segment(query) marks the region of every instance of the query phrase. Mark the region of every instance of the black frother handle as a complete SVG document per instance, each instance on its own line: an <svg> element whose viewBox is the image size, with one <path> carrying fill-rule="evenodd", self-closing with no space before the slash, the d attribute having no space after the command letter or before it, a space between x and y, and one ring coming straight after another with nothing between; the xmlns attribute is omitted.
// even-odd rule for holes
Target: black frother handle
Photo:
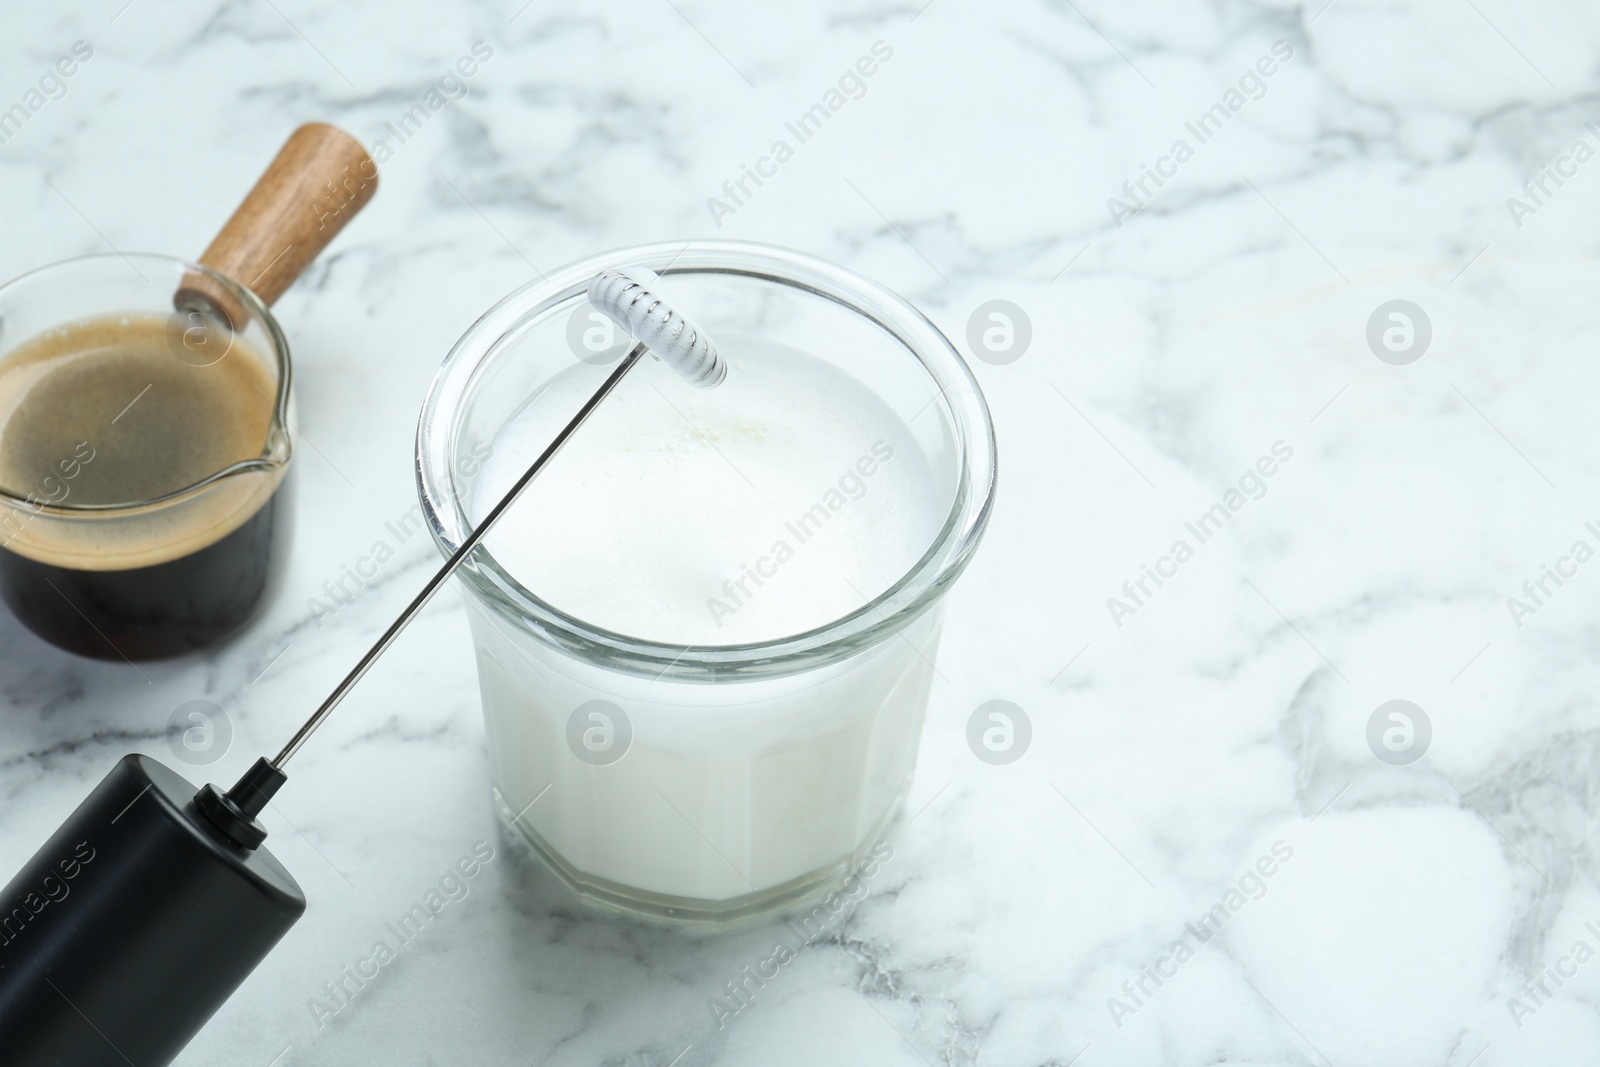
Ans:
<svg viewBox="0 0 1600 1067"><path fill-rule="evenodd" d="M194 786L152 758L130 754L117 765L0 894L0 1062L7 1067L161 1067L173 1059L302 915L307 903L298 885L266 849L245 850L222 838L197 811Z"/></svg>

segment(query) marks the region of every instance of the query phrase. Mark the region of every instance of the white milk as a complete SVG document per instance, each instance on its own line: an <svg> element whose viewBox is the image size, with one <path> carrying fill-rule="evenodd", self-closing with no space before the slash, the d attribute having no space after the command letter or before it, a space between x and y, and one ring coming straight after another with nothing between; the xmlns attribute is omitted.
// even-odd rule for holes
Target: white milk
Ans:
<svg viewBox="0 0 1600 1067"><path fill-rule="evenodd" d="M948 506L906 424L873 393L833 365L772 342L734 335L717 338L731 367L727 382L713 390L694 388L655 362L635 368L503 519L486 543L493 556L531 592L562 612L616 633L674 645L754 644L813 630L859 608L904 576L936 539ZM785 678L712 685L642 679L609 672L518 635L470 600L496 784L509 811L567 877L608 891L715 901L769 891L845 863L883 827L909 780L932 671L939 612L931 611L898 636L841 664ZM475 520L491 507L595 388L595 372L577 367L557 377L502 429L474 489ZM622 707L632 729L624 757L598 767L574 756L567 727L575 708L599 697Z"/></svg>

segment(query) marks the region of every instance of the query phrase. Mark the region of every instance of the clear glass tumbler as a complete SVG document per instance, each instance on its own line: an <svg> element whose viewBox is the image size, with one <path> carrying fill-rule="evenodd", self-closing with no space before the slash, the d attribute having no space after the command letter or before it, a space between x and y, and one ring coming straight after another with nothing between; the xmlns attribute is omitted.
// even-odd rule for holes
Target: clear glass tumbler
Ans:
<svg viewBox="0 0 1600 1067"><path fill-rule="evenodd" d="M453 347L435 380L420 418L417 446L419 491L435 540L446 555L457 549L481 514L472 489L480 458L499 432L554 376L584 361L597 386L627 347L626 338L579 343L591 323L584 294L595 274L611 266L647 267L662 275L689 314L714 338L722 331L768 338L836 363L900 415L932 470L946 518L931 544L914 546L910 571L862 608L808 632L756 644L682 647L608 631L543 601L494 558L491 538L461 571L475 644L496 802L502 820L583 898L628 912L715 928L802 902L842 886L885 830L909 786L933 673L944 596L975 550L991 511L996 476L996 446L988 410L971 372L943 334L915 308L883 287L836 265L795 252L751 243L699 241L621 249L572 265L513 293L481 317Z"/></svg>

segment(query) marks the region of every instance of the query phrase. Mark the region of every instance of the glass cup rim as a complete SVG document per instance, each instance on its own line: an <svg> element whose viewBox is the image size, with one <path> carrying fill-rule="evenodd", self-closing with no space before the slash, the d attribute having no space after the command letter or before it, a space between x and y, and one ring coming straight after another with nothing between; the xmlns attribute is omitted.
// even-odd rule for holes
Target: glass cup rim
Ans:
<svg viewBox="0 0 1600 1067"><path fill-rule="evenodd" d="M945 522L923 555L890 587L859 608L805 632L764 641L731 645L685 645L649 640L605 629L544 602L509 574L482 545L458 573L475 596L543 642L623 672L657 679L700 680L717 676L775 676L795 673L841 660L897 634L937 602L970 560L991 516L997 476L996 440L988 407L972 371L940 329L910 303L881 284L817 256L765 243L724 240L689 240L619 248L579 260L515 289L478 318L453 346L433 379L419 419L415 454L419 497L434 541L447 556L455 553L473 526L457 487L450 452L480 373L494 361L506 343L582 291L599 271L610 267L645 266L666 277L676 273L736 274L787 285L826 298L872 321L920 363L945 406L960 460L956 493Z"/></svg>
<svg viewBox="0 0 1600 1067"><path fill-rule="evenodd" d="M17 287L51 273L110 260L157 262L204 276L225 288L261 323L270 340L278 370L278 384L273 413L261 454L229 465L185 487L146 500L113 504L41 504L0 486L0 503L62 518L137 515L182 503L237 475L286 467L292 456L292 436L287 430L287 407L292 385L292 361L286 336L274 315L253 291L209 267L176 256L146 252L88 253L38 266L0 283L0 303Z"/></svg>

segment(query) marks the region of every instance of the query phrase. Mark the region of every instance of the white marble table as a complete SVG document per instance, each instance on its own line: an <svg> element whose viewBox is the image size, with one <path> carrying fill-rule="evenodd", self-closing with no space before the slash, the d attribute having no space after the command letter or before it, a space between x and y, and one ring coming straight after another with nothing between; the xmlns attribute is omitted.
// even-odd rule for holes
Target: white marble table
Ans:
<svg viewBox="0 0 1600 1067"><path fill-rule="evenodd" d="M870 893L720 1028L708 1002L772 947L776 923L709 938L593 915L496 835L467 627L457 594L441 597L308 748L268 821L274 848L312 897L311 912L181 1058L181 1064L1019 1064L1544 1064L1588 1062L1600 1037L1600 901L1595 814L1600 567L1570 558L1600 512L1594 409L1600 312L1593 204L1600 183L1596 16L1576 5L1501 0L1128 5L1086 0L778 5L676 0L423 4L103 0L0 13L0 111L17 102L80 39L94 54L0 146L0 274L111 248L196 254L294 124L323 118L388 147L379 196L278 308L299 360L298 536L286 589L262 622L219 653L133 669L68 657L0 618L0 867L9 874L125 750L165 755L169 713L196 697L228 708L235 741L208 776L226 782L282 738L420 584L436 553L418 536L349 607L315 623L306 603L413 505L413 420L442 354L482 309L541 270L620 244L713 234L787 244L835 259L896 286L958 340L981 302L1009 299L1031 320L1031 346L1014 363L976 363L1002 442L1001 498L987 541L954 594L915 785ZM496 855L458 901L330 1019L312 999L480 840ZM722 192L879 40L893 56L750 198ZM991 767L966 747L967 717L992 698L1025 708L1034 738L1020 761ZM1420 706L1432 733L1419 759L1389 763L1368 744L1369 719L1393 698ZM457 98L402 141L388 128L479 40L493 52ZM1367 344L1368 317L1390 300L1413 301L1430 323L1427 351L1390 352Z"/></svg>

